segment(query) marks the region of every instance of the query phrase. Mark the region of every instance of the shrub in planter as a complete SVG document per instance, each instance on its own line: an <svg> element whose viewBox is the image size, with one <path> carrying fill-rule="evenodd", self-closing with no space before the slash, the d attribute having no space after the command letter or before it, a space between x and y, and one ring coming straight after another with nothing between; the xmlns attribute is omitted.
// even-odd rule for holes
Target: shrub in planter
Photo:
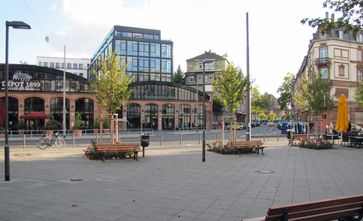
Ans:
<svg viewBox="0 0 363 221"><path fill-rule="evenodd" d="M322 149L331 149L333 148L333 144L329 142L322 140L314 142L310 141L304 142L299 144L298 146L302 148L313 149L319 150Z"/></svg>
<svg viewBox="0 0 363 221"><path fill-rule="evenodd" d="M53 135L53 131L55 130L59 130L61 126L61 125L58 121L54 120L53 116L51 115L50 114L49 119L46 124L44 128L45 129L44 134L49 135L49 136Z"/></svg>
<svg viewBox="0 0 363 221"><path fill-rule="evenodd" d="M20 134L24 134L25 127L25 123L23 119L20 119L18 122L17 126L18 130L19 135Z"/></svg>
<svg viewBox="0 0 363 221"><path fill-rule="evenodd" d="M81 114L79 113L76 114L75 122L73 128L74 132L73 130L75 136L81 136L82 132L83 123Z"/></svg>

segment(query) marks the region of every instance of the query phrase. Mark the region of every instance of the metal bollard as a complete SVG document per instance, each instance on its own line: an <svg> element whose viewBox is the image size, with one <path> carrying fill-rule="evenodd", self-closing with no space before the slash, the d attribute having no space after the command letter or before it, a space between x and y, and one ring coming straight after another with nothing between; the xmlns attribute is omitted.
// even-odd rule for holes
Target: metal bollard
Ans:
<svg viewBox="0 0 363 221"><path fill-rule="evenodd" d="M75 137L73 133L72 137L73 141L73 148L75 148Z"/></svg>
<svg viewBox="0 0 363 221"><path fill-rule="evenodd" d="M180 145L182 145L182 133L180 133Z"/></svg>
<svg viewBox="0 0 363 221"><path fill-rule="evenodd" d="M23 149L27 148L26 147L26 135L24 133L23 138Z"/></svg>
<svg viewBox="0 0 363 221"><path fill-rule="evenodd" d="M98 143L98 132L96 132L96 143Z"/></svg>
<svg viewBox="0 0 363 221"><path fill-rule="evenodd" d="M201 138L202 134L199 134L199 137L198 144L201 144Z"/></svg>
<svg viewBox="0 0 363 221"><path fill-rule="evenodd" d="M265 143L266 139L266 135L264 131L263 136L263 140Z"/></svg>
<svg viewBox="0 0 363 221"><path fill-rule="evenodd" d="M279 136L280 136L278 131L277 134L277 142L279 142Z"/></svg>
<svg viewBox="0 0 363 221"><path fill-rule="evenodd" d="M162 146L162 134L160 134L160 146Z"/></svg>

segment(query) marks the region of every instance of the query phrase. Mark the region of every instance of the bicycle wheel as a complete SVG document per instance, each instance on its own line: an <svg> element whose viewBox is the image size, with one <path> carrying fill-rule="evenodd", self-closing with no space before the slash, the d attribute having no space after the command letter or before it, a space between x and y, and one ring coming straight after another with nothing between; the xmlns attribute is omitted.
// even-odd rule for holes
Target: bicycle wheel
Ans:
<svg viewBox="0 0 363 221"><path fill-rule="evenodd" d="M47 148L47 142L43 137L38 141L37 146L39 149L43 150Z"/></svg>

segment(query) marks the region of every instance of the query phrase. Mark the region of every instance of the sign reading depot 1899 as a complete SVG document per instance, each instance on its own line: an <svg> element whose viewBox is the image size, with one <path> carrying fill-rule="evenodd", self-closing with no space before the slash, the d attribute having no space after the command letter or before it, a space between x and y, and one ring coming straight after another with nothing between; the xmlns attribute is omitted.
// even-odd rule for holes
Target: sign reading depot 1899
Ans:
<svg viewBox="0 0 363 221"><path fill-rule="evenodd" d="M13 79L8 81L8 88L11 90L16 90L29 89L33 90L41 87L41 82L31 81L32 77L31 75L18 71L13 75ZM2 88L5 88L7 82L3 81L1 83Z"/></svg>

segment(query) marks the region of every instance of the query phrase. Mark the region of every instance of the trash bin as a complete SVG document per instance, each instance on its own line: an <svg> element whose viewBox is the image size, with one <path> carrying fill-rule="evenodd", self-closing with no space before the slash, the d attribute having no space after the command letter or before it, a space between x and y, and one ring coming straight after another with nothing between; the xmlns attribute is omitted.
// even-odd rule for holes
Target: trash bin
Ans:
<svg viewBox="0 0 363 221"><path fill-rule="evenodd" d="M149 134L145 133L147 134L142 134L141 137L141 145L143 148L143 159L145 155L145 147L148 147L149 145L149 141L150 137Z"/></svg>

